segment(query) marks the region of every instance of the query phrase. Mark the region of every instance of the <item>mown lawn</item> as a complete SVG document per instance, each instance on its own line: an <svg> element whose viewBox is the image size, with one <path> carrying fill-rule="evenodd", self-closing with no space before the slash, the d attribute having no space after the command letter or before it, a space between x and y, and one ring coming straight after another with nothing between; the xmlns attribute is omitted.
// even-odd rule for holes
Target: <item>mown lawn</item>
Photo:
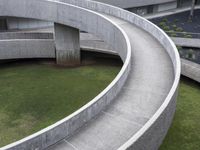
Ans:
<svg viewBox="0 0 200 150"><path fill-rule="evenodd" d="M198 84L191 80L184 78L182 78L179 91L179 95L177 103L177 108L174 120L170 129L164 142L160 148L160 150L200 150L200 84Z"/></svg>
<svg viewBox="0 0 200 150"><path fill-rule="evenodd" d="M0 147L20 139L54 123L59 120L67 116L88 102L104 89L115 77L120 69L120 65L115 65L98 62L92 65L73 68L59 68L54 65L41 63L13 62L15 63L4 64L0 64Z"/></svg>
<svg viewBox="0 0 200 150"><path fill-rule="evenodd" d="M35 62L31 63L21 62L10 63L5 65L0 64L0 143L0 147L9 143L13 142L33 133L67 116L85 104L93 98L107 86L111 82L118 72L121 66L110 62L106 63L103 59L93 65L83 66L75 68L60 68L50 64L39 63ZM200 148L200 85L186 78L182 78L179 91L179 95L177 103L177 109L173 123L164 142L160 148L160 150L199 150Z"/></svg>

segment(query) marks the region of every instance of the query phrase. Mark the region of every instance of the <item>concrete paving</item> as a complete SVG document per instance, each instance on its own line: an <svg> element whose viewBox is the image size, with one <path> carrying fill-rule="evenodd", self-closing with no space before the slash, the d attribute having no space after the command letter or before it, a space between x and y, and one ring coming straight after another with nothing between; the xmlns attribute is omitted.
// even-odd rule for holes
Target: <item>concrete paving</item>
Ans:
<svg viewBox="0 0 200 150"><path fill-rule="evenodd" d="M152 116L161 105L169 91L173 82L174 78L173 67L170 58L164 49L156 39L146 32L131 24L117 18L105 15L109 18L122 27L128 35L131 42L132 48L132 66L130 74L127 81L124 86L122 90L112 104L93 119L86 124L80 129L72 136L63 140L52 146L47 149L50 150L112 150L117 149L135 134Z"/></svg>

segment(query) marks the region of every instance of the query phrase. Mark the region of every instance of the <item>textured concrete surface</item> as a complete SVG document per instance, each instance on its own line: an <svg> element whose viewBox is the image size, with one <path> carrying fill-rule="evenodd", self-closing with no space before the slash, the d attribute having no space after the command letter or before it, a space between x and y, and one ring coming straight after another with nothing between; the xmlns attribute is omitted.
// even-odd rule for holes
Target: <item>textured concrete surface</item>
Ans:
<svg viewBox="0 0 200 150"><path fill-rule="evenodd" d="M124 62L124 64L120 72L115 79L111 82L109 86L105 89L98 95L94 99L71 115L48 127L40 131L21 140L6 146L1 149L29 150L30 149L43 149L57 142L67 136L69 136L72 134L86 122L92 118L96 115L109 104L118 93L122 87L129 73L130 65L130 47L128 38L124 32L124 31L115 24L110 20L106 18L102 15L82 8L70 5L60 3L52 1L34 0L21 0L19 4L17 1L9 0L0 0L0 7L5 9L0 9L0 15L5 16L9 16L29 18L42 19L54 21L58 23L68 25L72 27L78 28L85 31L90 32L100 37L105 41L115 48L118 53Z"/></svg>
<svg viewBox="0 0 200 150"><path fill-rule="evenodd" d="M11 46L9 46L9 42L13 43L13 41L20 43L22 42L23 44L28 38L29 40L31 39L35 42L36 42L38 46L41 44L39 43L43 44L39 47L44 47L43 46L47 48L50 46L53 46L49 49L55 49L55 43L54 38L53 29L49 28L51 29L47 29L33 30L26 31L8 32L4 32L0 33L0 40L2 40L6 41L7 47L9 49L5 49L5 45L4 47L4 51L12 50L13 53L16 50L11 43ZM109 44L104 42L103 40L98 37L94 36L93 34L87 33L80 33L80 48L89 51L97 51L106 53L111 54L117 54ZM48 44L51 42L50 45L45 45L41 42L38 42L37 41L40 41L41 38L41 41L45 39L45 41L50 41L45 43ZM31 50L30 48L29 50Z"/></svg>
<svg viewBox="0 0 200 150"><path fill-rule="evenodd" d="M32 29L40 27L40 28L53 26L53 23L52 22L44 21L39 20L35 19L22 18L8 17L7 20L7 29L10 30L14 30L18 29L16 30L27 29Z"/></svg>
<svg viewBox="0 0 200 150"><path fill-rule="evenodd" d="M21 39L23 40L17 39L19 40L0 40L0 60L10 59L27 58L55 58L55 48L53 38L52 40L48 40L42 39L44 40L38 39L40 40L35 39L31 39L27 40Z"/></svg>
<svg viewBox="0 0 200 150"><path fill-rule="evenodd" d="M196 63L194 63L190 61L183 59L181 59L181 65L182 75L183 75L194 80L198 82L200 82L200 65Z"/></svg>
<svg viewBox="0 0 200 150"><path fill-rule="evenodd" d="M56 60L58 65L68 66L72 66L79 65L80 63L80 41L79 30L74 28L56 23L55 23L54 27L55 33L55 38L56 56Z"/></svg>
<svg viewBox="0 0 200 150"><path fill-rule="evenodd" d="M160 108L157 111L152 118L150 118L148 122L135 134L123 145L119 148L121 149L125 149L133 147L132 146L136 149L144 149L144 143L148 148L153 149L153 150L158 148L158 147L161 143L169 127L172 120L175 108L177 88L180 76L180 62L179 55L174 44L173 43L167 35L161 30L157 27L155 26L151 23L138 16L118 8L105 5L98 3L93 3L89 1L67 0L63 0L66 2L92 10L103 13L112 15L113 16L126 20L131 23L137 26L150 33L153 37L157 39L167 52L169 55L173 64L174 69L174 73L175 79L170 91ZM154 139L150 140L149 139L153 138Z"/></svg>
<svg viewBox="0 0 200 150"><path fill-rule="evenodd" d="M144 16L143 17L147 19L159 18L160 17L171 15L187 11L191 9L191 6L185 6L187 7L173 9L161 12L150 14L148 14ZM196 9L200 9L200 5L196 5L195 8Z"/></svg>
<svg viewBox="0 0 200 150"><path fill-rule="evenodd" d="M160 4L170 2L177 1L175 0L94 0L97 1L109 4L123 8L127 8L136 7L150 5Z"/></svg>
<svg viewBox="0 0 200 150"><path fill-rule="evenodd" d="M60 145L70 149L100 149L125 149L129 148L154 150L158 148L162 141L171 123L175 109L177 88L180 75L180 66L179 58L174 45L165 33L149 22L138 16L118 8L89 1L78 1L74 0L69 2L83 8L65 4L59 3L55 1L21 0L21 3L11 0L0 0L0 15L39 19L43 19L71 26L94 34L100 37L112 46L115 51L120 55L124 63L123 68L113 82L99 95L89 103L71 115L49 127L15 143L3 148L4 149L13 149L17 150L28 149L43 149L57 142L67 136L68 138L56 146L58 150ZM132 50L132 59L128 58L131 56L130 52L129 41L131 42ZM114 17L111 17L101 13L107 13ZM97 13L86 9L102 12ZM128 75L128 81L124 84ZM108 104L109 108L105 109Z"/></svg>
<svg viewBox="0 0 200 150"><path fill-rule="evenodd" d="M8 39L6 40L13 39L53 39L54 37L53 38L53 33L49 32L28 32L22 31L20 32L0 32L0 40L4 40Z"/></svg>
<svg viewBox="0 0 200 150"><path fill-rule="evenodd" d="M48 149L51 150L63 150L67 149L94 150L112 150L117 149L139 130L149 119L156 111L160 106L168 93L171 87L174 78L171 60L161 45L154 38L144 31L126 22L112 17L112 19L122 27L128 34L130 41L131 39L133 57L132 55L132 64L131 72L128 79L122 90L118 96L115 100L115 102L102 112L96 118L92 120L79 130L76 134L69 138L65 139L61 142ZM149 147L149 145L145 145L143 149L149 148L153 150L154 146Z"/></svg>
<svg viewBox="0 0 200 150"><path fill-rule="evenodd" d="M172 39L176 45L180 46L191 47L200 48L200 39L190 38L184 38L172 37Z"/></svg>

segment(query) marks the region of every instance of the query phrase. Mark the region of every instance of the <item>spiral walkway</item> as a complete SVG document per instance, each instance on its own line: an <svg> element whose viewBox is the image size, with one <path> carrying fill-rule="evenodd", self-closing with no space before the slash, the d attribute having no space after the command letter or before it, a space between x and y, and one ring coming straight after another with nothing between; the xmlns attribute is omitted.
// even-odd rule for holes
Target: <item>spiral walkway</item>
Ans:
<svg viewBox="0 0 200 150"><path fill-rule="evenodd" d="M122 90L112 104L106 109L101 112L96 118L92 120L79 130L76 134L69 138L63 140L54 146L48 149L50 150L54 150L52 149L61 150L71 149L76 150L113 150L117 149L132 137L153 115L163 102L169 91L173 82L174 77L173 73L172 64L170 59L168 55L160 44L151 36L146 32L136 27L131 24L117 18L109 16L105 16L111 19L121 27L127 33L129 38L131 42L133 57L132 55L131 70L129 76L126 83L123 87Z"/></svg>
<svg viewBox="0 0 200 150"><path fill-rule="evenodd" d="M92 31L95 34L102 36L102 38L113 46L114 50L119 53L124 63L122 69L113 82L109 85L107 89L88 104L73 114L51 126L39 132L17 142L11 144L2 148L2 150L7 149L20 150L24 149L37 150L43 149L52 150L113 150L117 149L122 150L126 149L147 150L154 150L158 148L166 134L174 115L176 104L177 89L180 76L180 60L176 48L170 39L158 28L144 19L115 7L85 0L63 0L63 2L48 0L29 0L31 1L22 0L23 9L22 13L16 13L10 12L15 2L11 0L0 0L0 2L6 6L4 12L0 11L0 14L7 16L14 16L47 19L64 23L64 24L79 27L84 30ZM83 28L76 24L76 18L70 19L70 16L62 17L57 14L58 19L51 19L51 15L40 16L31 11L38 7L45 9L48 4L52 10L56 6L57 10L68 11L67 8L84 10L82 15L87 14L94 14L101 17L91 17L100 19L102 24L94 27L95 23L90 26L86 21ZM106 32L106 28L114 26L111 34ZM32 10L28 10L27 6L31 6ZM71 20L65 22L61 19ZM102 28L102 31L95 28ZM105 21L112 22L109 24ZM40 10L37 9L39 15ZM115 35L113 41L113 34ZM72 15L76 14L75 11Z"/></svg>

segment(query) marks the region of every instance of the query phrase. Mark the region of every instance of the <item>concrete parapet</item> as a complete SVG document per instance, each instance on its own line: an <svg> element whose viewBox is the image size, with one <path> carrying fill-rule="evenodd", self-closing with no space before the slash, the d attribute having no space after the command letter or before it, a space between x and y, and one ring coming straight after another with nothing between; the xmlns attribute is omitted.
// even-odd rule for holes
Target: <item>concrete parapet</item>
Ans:
<svg viewBox="0 0 200 150"><path fill-rule="evenodd" d="M90 120L112 102L123 86L128 76L130 70L131 50L130 42L126 33L116 24L101 14L82 8L68 4L64 4L60 2L55 1L39 0L21 0L20 2L11 0L0 0L0 15L5 16L10 16L28 18L46 20L73 27L93 34L100 37L105 41L110 44L123 60L124 64L121 70L113 81L103 91L87 104L69 116L42 130L21 140L6 146L1 149L6 150L21 150L44 149L53 144L66 137L71 135L79 128L83 126L86 122Z"/></svg>
<svg viewBox="0 0 200 150"><path fill-rule="evenodd" d="M55 38L56 56L57 64L60 65L66 66L70 66L79 65L80 63L80 41L79 30L74 28L63 25L56 23L55 24Z"/></svg>
<svg viewBox="0 0 200 150"><path fill-rule="evenodd" d="M141 28L150 34L157 39L162 46L163 46L170 57L174 68L174 81L171 89L160 107L157 111L141 129L134 135L123 145L120 148L120 150L131 149L146 149L153 150L158 149L168 130L171 124L174 114L176 106L175 104L176 102L177 90L179 82L181 69L180 71L181 64L180 63L180 58L176 47L170 38L160 29L152 23L145 19L139 16L113 6L105 5L101 3L96 3L91 1L83 0L61 0L68 3L69 3L95 11L99 12L120 18L129 22ZM153 136L155 140L148 140L152 138Z"/></svg>
<svg viewBox="0 0 200 150"><path fill-rule="evenodd" d="M87 31L99 36L113 47L113 48L121 57L124 63L121 71L110 85L96 97L91 101L71 115L49 127L15 143L14 143L3 148L6 149L13 149L17 150L26 149L43 149L57 142L62 139L71 135L79 128L88 121L90 120L109 104L116 96L123 86L126 80L130 70L131 51L130 42L126 33L120 27L117 23L109 19L105 14L120 18L141 28L156 38L170 56L173 66L174 76L174 80L170 90L160 107L150 119L146 122L142 128L137 131L134 135L119 148L120 150L129 149L143 149L154 150L158 148L166 134L172 120L175 111L177 91L180 77L180 59L176 48L172 41L164 32L154 25L146 20L138 16L124 10L111 6L95 2L82 0L75 0L67 1L77 6L75 6L65 3L55 1L23 0L19 5L17 1L9 0L0 0L0 14L6 16L16 16L30 18L50 20L58 23L67 25ZM44 10L47 13L43 13Z"/></svg>
<svg viewBox="0 0 200 150"><path fill-rule="evenodd" d="M200 83L200 65L196 63L194 63L185 59L181 59L181 63L182 75L183 75Z"/></svg>

